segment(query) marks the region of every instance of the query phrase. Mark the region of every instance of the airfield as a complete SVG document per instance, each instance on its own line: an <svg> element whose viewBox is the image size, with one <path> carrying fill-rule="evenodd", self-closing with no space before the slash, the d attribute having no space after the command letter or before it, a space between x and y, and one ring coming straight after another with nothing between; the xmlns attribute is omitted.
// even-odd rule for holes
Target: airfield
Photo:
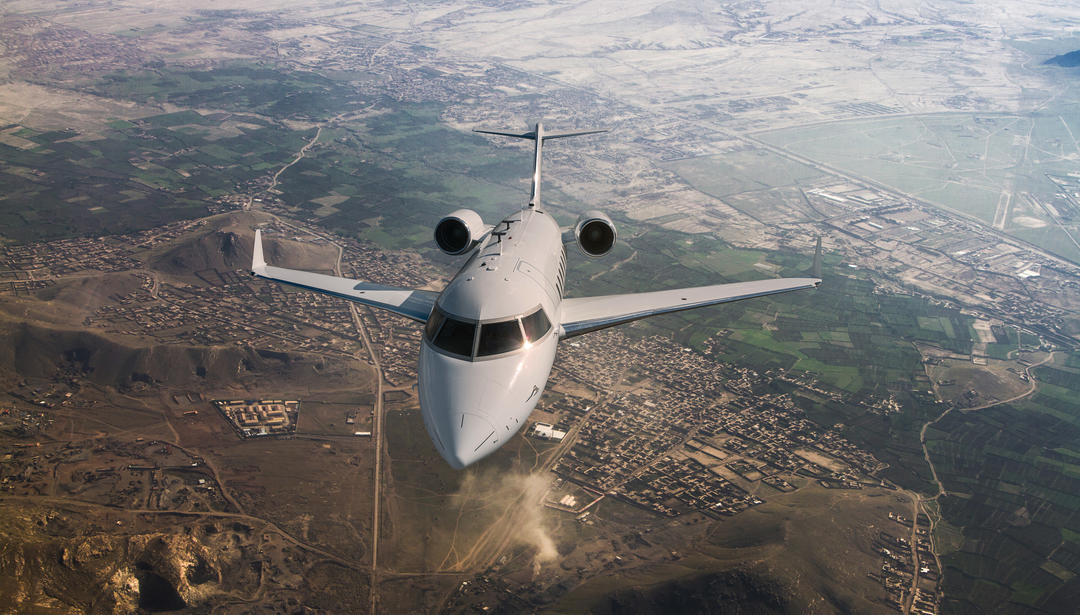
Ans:
<svg viewBox="0 0 1080 615"><path fill-rule="evenodd" d="M595 1L575 7L430 8L261 2L245 8L14 4L1 23L0 98L0 371L1 599L44 612L247 610L262 612L648 612L750 604L769 612L1066 612L1080 590L1078 501L1080 282L1075 74L1039 62L1077 47L1074 16L1054 6L1003 5L998 13L958 2L939 12L757 4L697 14L635 1L616 17ZM593 206L610 212L621 242L605 260L570 255L568 293L575 296L807 274L816 234L827 246L823 286L817 291L681 314L573 340L561 348L552 383L533 418L566 433L560 441L522 433L479 468L457 473L442 463L425 435L414 394L417 327L401 319L261 282L247 275L253 229L263 228L273 263L395 285L440 288L459 263L433 250L431 224L454 207L471 207L492 220L527 198L527 150L468 133L472 127L513 127L535 118L567 128L610 127L612 133L546 149L549 209L564 223ZM293 432L242 439L213 400L299 400Z"/></svg>

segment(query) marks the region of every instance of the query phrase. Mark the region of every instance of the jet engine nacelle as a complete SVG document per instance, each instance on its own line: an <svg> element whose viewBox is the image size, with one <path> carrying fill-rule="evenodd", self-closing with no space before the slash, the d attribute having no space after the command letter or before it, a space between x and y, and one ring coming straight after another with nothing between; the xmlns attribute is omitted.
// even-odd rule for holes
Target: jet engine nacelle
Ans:
<svg viewBox="0 0 1080 615"><path fill-rule="evenodd" d="M610 218L602 212L594 210L580 216L574 230L575 237L582 252L591 257L598 257L607 254L615 244L617 235L615 227Z"/></svg>
<svg viewBox="0 0 1080 615"><path fill-rule="evenodd" d="M479 214L469 209L459 209L441 219L435 227L434 238L439 248L445 253L451 255L459 255L467 252L473 248L487 230Z"/></svg>

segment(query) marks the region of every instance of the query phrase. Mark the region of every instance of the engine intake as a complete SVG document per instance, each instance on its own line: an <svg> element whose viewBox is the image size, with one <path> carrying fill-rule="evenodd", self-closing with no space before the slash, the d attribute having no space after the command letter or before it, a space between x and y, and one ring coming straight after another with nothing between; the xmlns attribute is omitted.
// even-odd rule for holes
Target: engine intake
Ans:
<svg viewBox="0 0 1080 615"><path fill-rule="evenodd" d="M459 209L441 219L435 227L434 238L439 248L445 253L451 255L459 255L467 252L476 246L486 229L479 214L469 209Z"/></svg>
<svg viewBox="0 0 1080 615"><path fill-rule="evenodd" d="M617 233L614 225L608 216L601 212L596 210L587 212L580 217L574 229L574 235L582 252L591 257L598 257L607 254L613 247L616 241Z"/></svg>

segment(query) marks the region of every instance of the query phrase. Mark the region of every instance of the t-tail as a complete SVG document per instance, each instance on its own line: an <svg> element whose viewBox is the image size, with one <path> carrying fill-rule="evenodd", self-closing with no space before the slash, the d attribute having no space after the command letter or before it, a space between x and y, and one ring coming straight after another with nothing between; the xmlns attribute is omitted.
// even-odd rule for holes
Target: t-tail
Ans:
<svg viewBox="0 0 1080 615"><path fill-rule="evenodd" d="M532 186L529 207L539 208L540 204L541 171L542 161L542 147L544 141L553 139L601 133L607 132L607 129L590 130L555 133L546 133L542 123L537 123L532 131L524 133L505 131L497 131L477 129L473 132L531 140L535 140L534 168L532 179Z"/></svg>

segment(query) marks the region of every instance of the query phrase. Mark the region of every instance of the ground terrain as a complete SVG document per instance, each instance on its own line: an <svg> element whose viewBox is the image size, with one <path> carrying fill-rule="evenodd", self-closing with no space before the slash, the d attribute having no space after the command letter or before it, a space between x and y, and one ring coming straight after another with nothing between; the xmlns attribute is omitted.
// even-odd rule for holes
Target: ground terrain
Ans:
<svg viewBox="0 0 1080 615"><path fill-rule="evenodd" d="M0 439L0 571L0 604L6 612L366 612L689 612L738 608L750 612L1070 612L1080 590L1080 519L1077 514L1080 291L1075 70L1042 62L1080 47L1076 10L1047 3L963 4L752 2L730 7L639 2L493 6L238 2L158 6L137 1L67 4L14 1L0 17ZM620 243L606 259L571 258L568 293L576 295L808 274L814 235L822 235L827 250L821 290L663 318L567 344L536 417L568 430L561 444L521 434L486 462L460 474L445 466L424 434L415 396L416 325L253 280L245 274L253 228L264 228L272 262L399 285L439 287L458 264L431 248L431 224L454 207L471 207L490 220L523 202L528 186L528 148L471 135L472 127L519 127L538 119L559 127L610 127L611 134L549 147L545 177L548 208L566 224L588 207L608 210L619 225ZM209 400L290 397L304 401L293 437L241 440Z"/></svg>

